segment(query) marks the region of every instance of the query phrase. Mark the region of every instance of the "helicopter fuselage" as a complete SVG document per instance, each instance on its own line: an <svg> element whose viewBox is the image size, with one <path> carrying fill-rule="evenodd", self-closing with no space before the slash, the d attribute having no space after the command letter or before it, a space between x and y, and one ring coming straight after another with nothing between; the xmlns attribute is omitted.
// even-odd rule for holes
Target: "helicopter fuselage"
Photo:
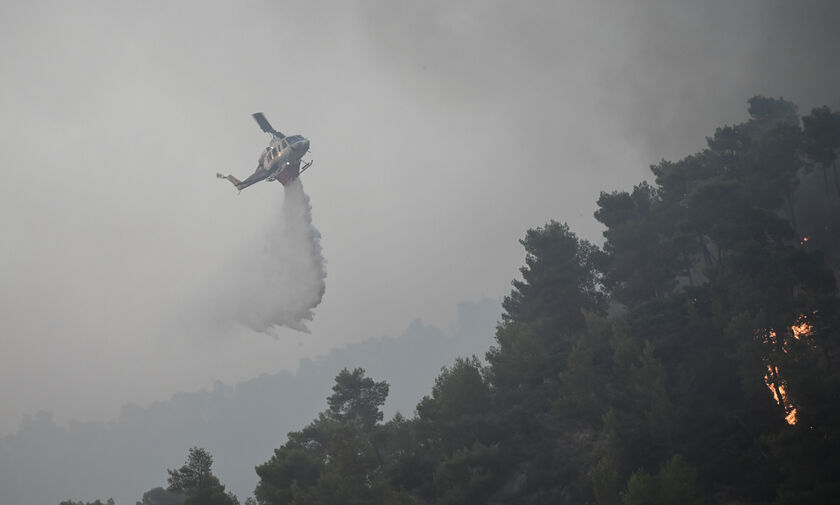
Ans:
<svg viewBox="0 0 840 505"><path fill-rule="evenodd" d="M274 136L269 146L264 150L259 159L259 168L267 173L266 180L279 180L284 186L299 175L301 159L309 149L309 141L300 135L295 135L281 138Z"/></svg>
<svg viewBox="0 0 840 505"><path fill-rule="evenodd" d="M239 191L263 180L271 181L278 180L285 186L296 178L311 165L312 161L307 162L301 167L302 157L309 151L309 140L300 135L286 136L273 128L262 113L258 112L252 115L264 132L271 134L271 140L268 147L261 153L256 170L251 176L241 181L232 175L215 174L218 178L229 180Z"/></svg>

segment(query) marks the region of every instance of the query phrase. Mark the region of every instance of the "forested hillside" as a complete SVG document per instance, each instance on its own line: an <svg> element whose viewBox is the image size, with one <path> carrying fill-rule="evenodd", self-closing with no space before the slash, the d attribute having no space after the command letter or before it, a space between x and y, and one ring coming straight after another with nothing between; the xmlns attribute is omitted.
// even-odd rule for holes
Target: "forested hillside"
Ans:
<svg viewBox="0 0 840 505"><path fill-rule="evenodd" d="M840 141L840 114L823 107L800 118L795 105L784 100L757 96L749 100L748 121L719 128L708 139L708 148L679 161L663 161L651 167L653 179L626 191L601 193L595 216L605 227L602 249L576 236L567 225L554 221L525 232L525 264L503 304L504 312L485 360L463 356L444 369L410 418L399 414L386 421L382 411L390 384L368 376L363 368L340 370L322 414L288 438L266 462L255 462L259 482L249 502L262 505L397 504L580 504L619 505L834 503L840 494L840 319L837 280L840 269L840 187L836 164ZM150 489L141 503L233 504L238 501L212 472L212 457L203 449L193 447L183 468L169 471L168 489Z"/></svg>
<svg viewBox="0 0 840 505"><path fill-rule="evenodd" d="M448 504L685 504L832 503L840 493L840 308L837 291L840 191L836 163L840 139L840 115L822 107L801 118L788 101L757 96L749 100L749 121L716 129L704 150L678 161L663 161L651 167L654 179L625 192L601 193L595 217L605 226L603 249L579 238L565 225L554 221L524 234L525 265L503 305L504 313L485 363L475 358L462 358L441 372L431 392L418 403L415 416L384 420L381 410L389 385L367 377L362 369L341 371L322 415L296 433L256 470L260 478L254 497L261 504L431 503Z"/></svg>
<svg viewBox="0 0 840 505"><path fill-rule="evenodd" d="M400 335L384 338L373 338L338 349L312 360L303 360L295 373L280 371L234 385L218 383L210 390L178 393L168 400L145 406L126 404L112 422L73 422L63 427L50 414L42 412L26 419L16 433L0 438L0 505L34 505L57 503L62 499L113 497L118 505L133 504L151 487L166 484L166 468L181 465L189 447L202 445L215 456L214 469L230 490L243 497L253 491L257 478L253 468L258 462L271 456L273 448L285 442L287 432L303 424L320 410L337 371L344 367L363 366L372 374L387 378L392 387L385 410L389 414L400 411L410 414L418 397L430 388L440 368L459 355L479 352L492 342L492 329L500 314L498 298L459 303L455 325L446 331L415 321Z"/></svg>

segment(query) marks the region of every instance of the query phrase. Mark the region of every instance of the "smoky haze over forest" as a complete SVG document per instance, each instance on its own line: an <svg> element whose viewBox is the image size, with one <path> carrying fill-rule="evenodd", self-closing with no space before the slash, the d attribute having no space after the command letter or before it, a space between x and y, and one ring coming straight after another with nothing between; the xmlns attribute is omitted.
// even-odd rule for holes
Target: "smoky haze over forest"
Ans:
<svg viewBox="0 0 840 505"><path fill-rule="evenodd" d="M483 353L492 341L492 333L500 312L499 299L459 303L455 324L446 332L414 320L398 337L372 338L329 353L314 360L305 359L294 374L284 371L263 374L238 384L215 383L209 390L177 393L170 398L143 407L133 404L123 405L117 418L109 423L73 423L67 428L59 427L47 412L42 412L27 418L17 433L0 439L0 503L21 505L59 502L66 498L114 497L118 503L134 504L149 488L165 485L165 469L178 466L189 447L200 444L212 451L217 461L215 467L230 490L243 498L251 494L257 481L253 466L269 458L274 448L282 444L287 433L306 423L325 407L324 401L337 371L344 367L364 367L372 376L388 377L392 388L385 411L389 417L398 411L411 416L419 399L429 391L440 368L451 364L455 357Z"/></svg>
<svg viewBox="0 0 840 505"><path fill-rule="evenodd" d="M702 148L716 126L745 121L746 100L755 94L790 99L805 113L822 104L839 109L840 67L833 64L840 41L840 6L836 1L716 1L540 2L473 1L390 2L381 0L360 3L255 1L240 5L196 3L119 5L109 2L7 2L0 6L0 39L4 61L0 132L0 334L0 436L17 433L24 416L47 410L61 427L71 420L104 422L116 418L123 404L149 405L174 394L296 369L301 361L374 336L399 334L414 318L445 329L455 320L458 301L506 295L524 257L518 241L528 229L554 219L567 222L580 236L600 244L602 226L592 218L599 192L628 188L651 175L647 166L661 159L678 159ZM253 276L254 259L283 210L282 186L263 182L239 194L213 176L220 171L246 177L268 140L248 115L263 110L277 129L311 139L314 164L302 178L329 271L323 302L314 309L309 335L283 328L272 339L241 322L232 301Z"/></svg>

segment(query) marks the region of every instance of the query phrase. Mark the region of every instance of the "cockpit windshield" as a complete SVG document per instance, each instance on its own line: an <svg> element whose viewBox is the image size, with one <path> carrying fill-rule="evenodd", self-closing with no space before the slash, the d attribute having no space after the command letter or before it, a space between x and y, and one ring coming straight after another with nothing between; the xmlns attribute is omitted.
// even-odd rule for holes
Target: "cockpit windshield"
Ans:
<svg viewBox="0 0 840 505"><path fill-rule="evenodd" d="M302 137L298 135L295 135L287 137L288 144L293 144L303 139L302 138Z"/></svg>

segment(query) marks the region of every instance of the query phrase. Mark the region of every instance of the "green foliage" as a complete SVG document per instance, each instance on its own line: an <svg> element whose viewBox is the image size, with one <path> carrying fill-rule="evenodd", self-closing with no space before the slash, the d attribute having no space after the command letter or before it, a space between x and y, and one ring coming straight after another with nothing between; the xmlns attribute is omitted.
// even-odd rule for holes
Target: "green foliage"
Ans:
<svg viewBox="0 0 840 505"><path fill-rule="evenodd" d="M612 455L605 454L593 465L591 482L594 499L598 505L622 505L622 499L620 494L623 483L622 474L617 462Z"/></svg>
<svg viewBox="0 0 840 505"><path fill-rule="evenodd" d="M504 464L498 446L486 446L476 441L472 447L465 447L454 452L439 463L434 472L434 482L437 492L438 498L436 502L442 505L451 504L456 505L481 504L486 503L486 499L497 487L498 479Z"/></svg>
<svg viewBox="0 0 840 505"><path fill-rule="evenodd" d="M808 158L821 167L826 194L828 196L829 188L827 172L830 166L832 170L834 187L837 195L840 198L840 177L838 177L836 160L840 149L840 112L833 112L826 106L819 108L815 108L809 116L803 117L804 133L805 140L803 144L803 150Z"/></svg>
<svg viewBox="0 0 840 505"><path fill-rule="evenodd" d="M260 503L283 504L295 503L295 498L300 494L302 489L307 489L316 485L320 477L323 467L323 460L312 451L302 447L287 444L283 447L275 450L274 455L269 461L262 465L256 467L256 473L261 478L254 495Z"/></svg>
<svg viewBox="0 0 840 505"><path fill-rule="evenodd" d="M187 505L238 505L238 501L234 495L225 492L225 487L211 471L213 459L209 452L203 448L194 447L189 450L187 460L183 466L176 470L168 469L168 492L184 494L186 498L183 503Z"/></svg>
<svg viewBox="0 0 840 505"><path fill-rule="evenodd" d="M346 503L371 504L381 502L385 489L384 483L377 478L379 464L376 451L368 438L353 423L343 423L337 427L331 439L324 468L314 492L318 498L317 502L327 504L333 503L338 504Z"/></svg>
<svg viewBox="0 0 840 505"><path fill-rule="evenodd" d="M380 409L388 395L389 385L385 382L375 382L370 378L364 377L365 371L361 368L356 368L351 372L346 369L342 370L335 379L336 383L333 387L333 394L327 399L329 407L327 415L340 422L349 421L357 423L363 430L369 430L378 422L382 420L383 415Z"/></svg>
<svg viewBox="0 0 840 505"><path fill-rule="evenodd" d="M629 480L627 486L627 492L622 494L622 501L624 505L656 505L661 503L659 495L659 484L658 479L641 470L634 473Z"/></svg>
<svg viewBox="0 0 840 505"><path fill-rule="evenodd" d="M830 217L802 219L800 193L815 163L826 169L836 165L836 113L818 108L800 124L795 105L783 99L752 97L747 122L717 128L702 151L678 161L663 161L652 167L656 184L641 183L628 192L601 193L595 217L605 226L603 251L577 236L555 220L524 234L525 263L503 303L504 313L485 367L475 356L441 369L430 394L419 402L413 419L398 415L383 425L381 411L389 386L365 377L362 369L340 372L326 410L256 469L261 480L254 494L260 504L417 503L595 503L600 505L737 503L748 504L829 503L840 492L835 481L840 469L840 307L835 279L840 260L829 231L808 244L800 235Z"/></svg>
<svg viewBox="0 0 840 505"><path fill-rule="evenodd" d="M388 385L364 378L362 370L340 373L327 410L301 432L294 432L269 462L256 468L261 480L255 494L262 504L321 503L596 503L600 505L736 503L826 503L838 494L835 476L840 472L840 380L838 373L840 314L835 278L840 266L830 233L815 233L816 223L834 223L821 215L802 219L798 194L815 163L825 173L836 165L837 114L817 108L800 125L795 105L782 99L757 96L749 100L749 119L744 123L717 128L700 153L652 166L656 184L641 183L628 192L601 193L595 217L605 226L603 251L580 238L555 220L524 234L525 264L503 304L504 314L484 368L477 358L461 359L441 371L431 392L418 403L415 418L396 417L383 425L380 410ZM799 239L806 230L825 253ZM607 301L624 308L606 316Z"/></svg>
<svg viewBox="0 0 840 505"><path fill-rule="evenodd" d="M778 504L790 505L806 503L833 503L840 492L840 482L837 478L840 466L837 455L840 450L840 425L835 422L833 425L813 426L799 425L767 437L766 442L779 464L785 478L781 482L778 488Z"/></svg>
<svg viewBox="0 0 840 505"><path fill-rule="evenodd" d="M680 254L679 244L662 233L662 228L672 228L674 224L665 222L668 214L659 211L661 204L657 191L645 182L633 188L633 193L619 192L601 193L597 203L599 208L594 217L609 228L604 233L606 240L604 250L607 254L604 283L615 300L631 307L648 299L664 296L676 286L675 275L686 268L685 256Z"/></svg>
<svg viewBox="0 0 840 505"><path fill-rule="evenodd" d="M538 321L557 326L560 331L581 330L585 325L582 311L599 311L604 309L605 298L598 285L597 266L600 259L600 251L587 241L578 239L569 229L568 225L552 221L542 227L529 230L520 242L526 249L525 266L520 269L523 279L512 281L514 288L503 304L505 311L503 318L505 322L525 322Z"/></svg>
<svg viewBox="0 0 840 505"><path fill-rule="evenodd" d="M505 410L505 415L517 419L521 435L532 436L537 432L535 411L546 412L551 408L551 389L556 388L558 375L566 365L566 358L587 324L586 317L587 312L602 312L605 307L605 297L599 286L598 264L601 260L601 253L587 241L581 240L565 225L552 221L544 227L529 230L521 242L526 248L526 266L521 269L523 281L513 280L514 288L503 304L505 312L496 334L497 345L487 353L490 380L495 389L497 406Z"/></svg>
<svg viewBox="0 0 840 505"><path fill-rule="evenodd" d="M161 487L156 487L144 493L141 501L137 502L137 505L179 505L183 503L186 498L183 494L169 491Z"/></svg>
<svg viewBox="0 0 840 505"><path fill-rule="evenodd" d="M398 500L400 493L389 490L383 467L383 457L378 446L383 441L383 427L377 424L383 417L380 409L386 399L389 387L386 382L377 382L365 376L365 370L358 368L351 372L345 369L337 375L333 393L327 400L329 408L302 431L290 433L288 442L276 450L272 458L255 469L260 479L255 492L256 499L261 505L310 504L375 504Z"/></svg>
<svg viewBox="0 0 840 505"><path fill-rule="evenodd" d="M759 95L756 95L748 100L748 111L750 118L746 124L746 128L752 138L760 138L768 130L777 125L791 125L798 126L800 121L796 105L782 98L770 98Z"/></svg>
<svg viewBox="0 0 840 505"><path fill-rule="evenodd" d="M482 374L481 364L475 356L470 359L458 358L451 368L444 367L435 382L431 396L424 397L417 405L418 430L426 440L433 440L444 454L449 454L458 449L469 447L476 441L491 443L495 437L489 424L492 406L492 393Z"/></svg>
<svg viewBox="0 0 840 505"><path fill-rule="evenodd" d="M676 455L667 461L656 475L651 475L642 470L633 473L627 483L627 491L621 495L624 505L701 505L706 502L698 483L697 471L680 455Z"/></svg>
<svg viewBox="0 0 840 505"><path fill-rule="evenodd" d="M748 121L717 128L702 151L677 161L662 161L651 168L656 183L641 183L628 192L602 192L594 216L605 226L603 251L554 221L525 233L525 264L503 304L504 312L485 366L475 355L443 368L411 419L399 414L384 424L382 411L389 385L366 377L363 368L339 371L325 411L300 431L293 432L269 460L255 468L260 481L250 502L268 505L547 503L617 505L832 503L840 493L840 311L836 279L840 273L840 244L833 223L840 225L826 175L831 168L840 195L835 162L840 145L840 115L827 108L814 109L800 124L796 106L786 100L757 96L750 99ZM138 505L236 504L211 471L212 457L203 449L193 448L184 467L169 471L169 489L149 490ZM821 167L826 194L802 193L813 181L813 167ZM802 212L804 195L823 199L808 215ZM104 505L67 502L61 505Z"/></svg>
<svg viewBox="0 0 840 505"><path fill-rule="evenodd" d="M837 151L840 147L840 112L834 112L829 108L824 106L812 110L811 114L802 118L806 142L803 147L804 152L814 161L824 166L834 163L838 156Z"/></svg>

